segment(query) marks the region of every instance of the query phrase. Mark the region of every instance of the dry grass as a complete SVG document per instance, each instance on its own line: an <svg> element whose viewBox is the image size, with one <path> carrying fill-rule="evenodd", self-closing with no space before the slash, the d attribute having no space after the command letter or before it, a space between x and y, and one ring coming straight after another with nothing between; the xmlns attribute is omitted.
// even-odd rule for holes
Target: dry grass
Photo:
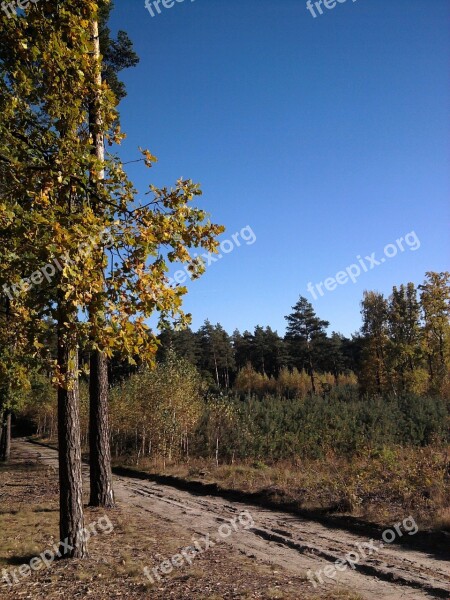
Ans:
<svg viewBox="0 0 450 600"><path fill-rule="evenodd" d="M450 531L450 507L446 507L439 510L438 511L434 521L436 528L446 531Z"/></svg>
<svg viewBox="0 0 450 600"><path fill-rule="evenodd" d="M164 470L160 463L141 462L139 468L154 473L177 476L186 479L217 483L224 488L254 493L263 492L275 501L294 503L300 508L325 510L335 514L349 514L385 526L404 518L405 513L412 514L422 528L450 530L450 488L449 453L447 448L429 447L416 449L386 449L381 452L364 454L347 460L330 455L324 460L308 460L292 462L281 462L271 466L260 463L222 465L218 467L211 461L192 460L188 463L168 464Z"/></svg>

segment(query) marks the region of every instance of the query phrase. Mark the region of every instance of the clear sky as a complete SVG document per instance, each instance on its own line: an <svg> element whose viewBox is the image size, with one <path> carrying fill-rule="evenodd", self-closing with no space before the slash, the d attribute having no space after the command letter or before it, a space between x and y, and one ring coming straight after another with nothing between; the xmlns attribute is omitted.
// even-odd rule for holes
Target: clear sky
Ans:
<svg viewBox="0 0 450 600"><path fill-rule="evenodd" d="M212 265L201 279L190 284L184 307L193 314L194 329L207 318L230 331L268 324L283 334L286 316L301 294L310 299L320 317L331 321L331 328L348 335L360 327L360 301L365 288L389 293L395 284L422 281L427 270L449 270L450 137L448 64L450 45L450 0L347 0L313 18L303 0L185 0L152 16L141 0L117 0L111 27L128 31L142 62L123 76L129 94L121 106L122 126L128 137L120 152L124 160L136 159L138 146L148 147L160 160L154 170L128 169L139 190L145 191L148 182L168 186L181 176L201 183L204 194L200 204L210 212L214 221L226 225L225 241L248 225L257 237L255 243L237 246ZM323 296L314 288L315 299L306 284L318 284L358 262L358 255L364 262L356 281L322 287ZM394 257L384 258L384 247L392 243L387 252ZM413 232L400 246L395 241ZM374 254L379 266L364 257Z"/></svg>

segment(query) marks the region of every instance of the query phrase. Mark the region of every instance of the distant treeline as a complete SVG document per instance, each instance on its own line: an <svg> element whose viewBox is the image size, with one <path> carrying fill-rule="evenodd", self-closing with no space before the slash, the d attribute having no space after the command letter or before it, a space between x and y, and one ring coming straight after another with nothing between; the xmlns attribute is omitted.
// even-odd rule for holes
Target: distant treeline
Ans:
<svg viewBox="0 0 450 600"><path fill-rule="evenodd" d="M388 299L378 292L365 292L361 305L363 324L361 330L350 338L334 332L327 336L328 322L320 319L306 298L301 297L287 317L287 332L283 337L269 327L256 326L253 332L237 330L230 336L220 324L212 325L208 320L196 333L189 328L181 331L165 330L159 337L161 344L157 358L163 359L170 348L194 365L206 379L219 388L237 387L260 393L276 392L282 395L293 388L309 389L313 394L326 391L331 384L355 381L355 375L362 391L372 394L408 392L449 396L450 335L449 330L450 274L429 272L423 285L417 288L411 283L394 288ZM310 382L300 382L301 373L306 374ZM289 383L289 371L295 375ZM324 378L319 374L329 374Z"/></svg>

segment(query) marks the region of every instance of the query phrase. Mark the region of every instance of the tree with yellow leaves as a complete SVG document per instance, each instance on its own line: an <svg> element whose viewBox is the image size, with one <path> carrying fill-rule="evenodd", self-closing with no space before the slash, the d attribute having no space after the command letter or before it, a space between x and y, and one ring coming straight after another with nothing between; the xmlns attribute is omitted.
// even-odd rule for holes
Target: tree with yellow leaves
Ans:
<svg viewBox="0 0 450 600"><path fill-rule="evenodd" d="M204 211L191 206L192 200L201 194L199 186L188 180L179 180L174 187L160 189L150 186L148 203L140 203L119 159L113 154L102 157L93 152L93 142L89 124L89 106L98 85L98 57L95 52L91 24L98 20L98 3L91 0L48 1L31 5L23 14L1 18L0 79L2 121L0 125L0 209L1 237L5 244L1 259L2 281L7 287L20 282L19 291L10 304L15 317L35 326L34 332L45 315L57 322L58 356L52 365L58 396L59 469L60 479L60 539L65 542L64 556L83 557L87 552L84 530L82 491L78 376L78 349L86 345L108 357L117 352L152 362L158 343L145 322L157 310L163 321L189 322L181 307L186 288L169 286L167 274L171 262L187 262L194 275L201 275L203 264L191 258L191 249L201 247L214 253L217 246L216 237L224 229L207 221ZM120 143L114 93L104 84L97 114L107 144ZM61 267L45 281L27 281L31 266L56 264ZM156 159L144 149L142 161L149 167ZM34 346L42 349L36 332Z"/></svg>

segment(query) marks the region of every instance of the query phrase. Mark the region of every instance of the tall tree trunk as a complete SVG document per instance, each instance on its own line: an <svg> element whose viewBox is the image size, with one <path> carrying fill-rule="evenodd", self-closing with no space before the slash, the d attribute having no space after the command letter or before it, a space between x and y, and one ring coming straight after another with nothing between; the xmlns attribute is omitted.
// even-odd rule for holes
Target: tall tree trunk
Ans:
<svg viewBox="0 0 450 600"><path fill-rule="evenodd" d="M113 485L112 480L108 400L108 368L106 355L98 350L92 350L90 356L90 420L89 424L90 452L90 505L95 506L109 508L114 505ZM90 131L94 141L94 151L97 159L103 164L105 159L103 125L100 112L101 100L101 90L102 80L99 61L95 84L96 88L96 96L92 101L89 108L89 123ZM91 28L94 48L94 59L100 61L100 46L98 22L93 20ZM100 303L99 299L93 299L93 312ZM97 177L100 181L104 179L104 170L102 169ZM102 269L103 257L100 257L100 269ZM103 273L99 272L99 277L103 277Z"/></svg>
<svg viewBox="0 0 450 600"><path fill-rule="evenodd" d="M96 351L91 353L90 364L90 429L89 433L90 459L90 505L99 507L110 508L114 506L114 497L112 485L109 417L108 404L108 375L106 358L103 353Z"/></svg>
<svg viewBox="0 0 450 600"><path fill-rule="evenodd" d="M81 460L81 446L79 404L78 369L78 349L75 337L62 330L63 321L60 316L58 336L58 365L65 384L58 387L58 433L59 455L60 509L60 540L68 545L61 547L62 558L82 558L87 555L87 545L83 533L84 528L83 499Z"/></svg>
<svg viewBox="0 0 450 600"><path fill-rule="evenodd" d="M12 418L11 410L6 409L3 414L2 418L1 427L0 456L0 461L4 462L10 460L11 450L11 416Z"/></svg>

